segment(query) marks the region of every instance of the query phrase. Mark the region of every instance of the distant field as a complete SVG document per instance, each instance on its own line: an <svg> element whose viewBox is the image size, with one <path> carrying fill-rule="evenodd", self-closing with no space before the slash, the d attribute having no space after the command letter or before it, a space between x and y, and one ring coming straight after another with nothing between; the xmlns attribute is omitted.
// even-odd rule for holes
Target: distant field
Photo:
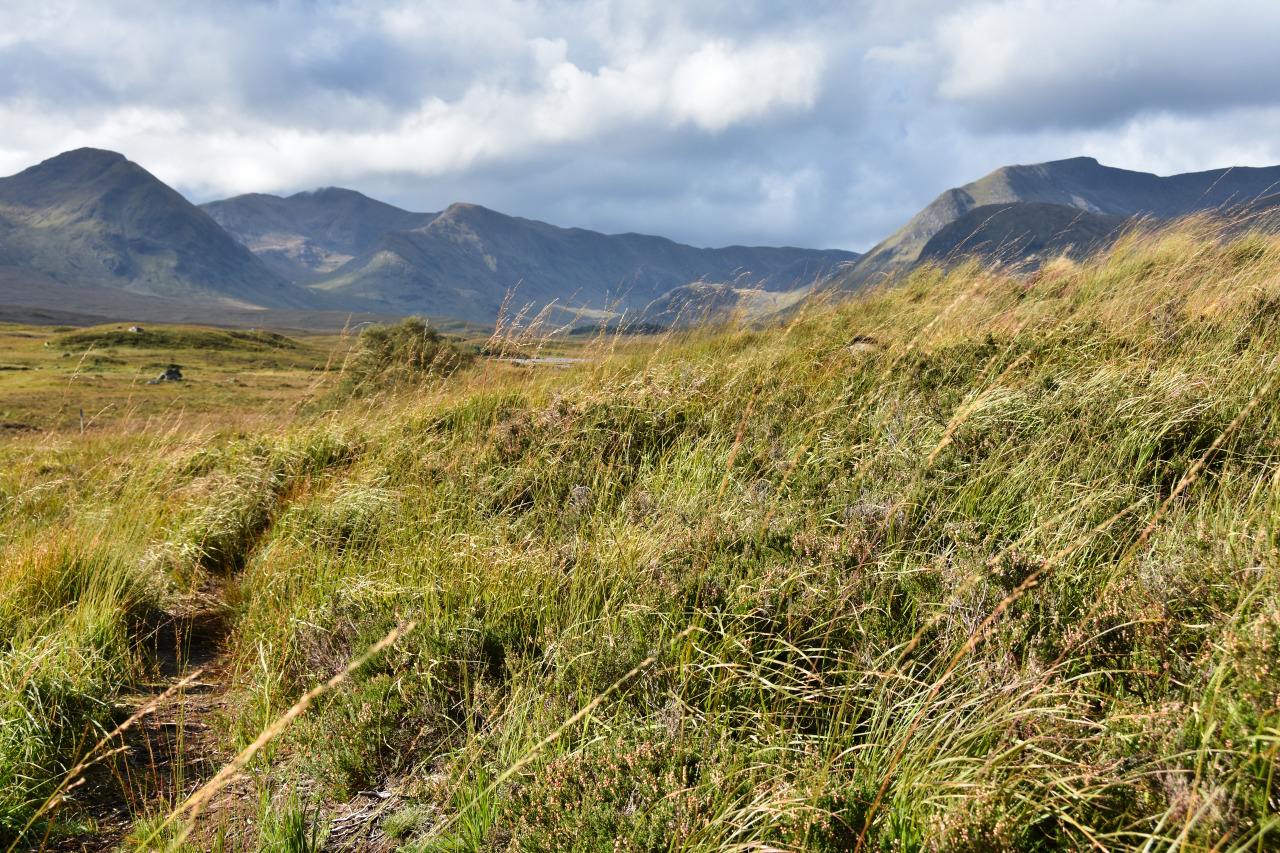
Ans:
<svg viewBox="0 0 1280 853"><path fill-rule="evenodd" d="M331 392L359 335L354 331L287 331L223 329L192 325L108 324L84 327L0 323L0 437L49 430L94 430L122 426L143 426L158 419L218 420L220 425L235 419L283 415ZM591 345L595 332L550 340L509 335L490 340L478 327L458 322L442 328L468 352L506 358L577 356ZM182 381L155 381L172 365L178 365ZM613 337L612 345L633 349L647 344ZM514 371L494 361L493 371Z"/></svg>
<svg viewBox="0 0 1280 853"><path fill-rule="evenodd" d="M0 324L0 419L3 432L79 428L82 410L86 429L100 429L106 425L199 413L219 412L239 416L281 411L306 401L324 387L328 372L340 369L353 337L331 332L285 335L269 332L224 331L191 326L142 326L142 332L128 332L128 326L107 325L84 329ZM179 365L182 381L150 384L171 365Z"/></svg>

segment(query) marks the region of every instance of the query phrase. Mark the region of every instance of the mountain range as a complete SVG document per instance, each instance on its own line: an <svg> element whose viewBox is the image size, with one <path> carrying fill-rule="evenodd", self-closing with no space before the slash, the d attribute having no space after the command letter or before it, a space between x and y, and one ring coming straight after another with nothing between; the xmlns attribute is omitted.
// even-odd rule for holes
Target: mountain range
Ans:
<svg viewBox="0 0 1280 853"><path fill-rule="evenodd" d="M610 235L513 217L473 204L456 203L439 213L408 213L349 190L330 188L283 198L253 194L202 205L202 209L285 278L345 304L386 313L435 313L483 322L496 318L510 295L509 308L532 304L534 310L555 303L570 315L585 305L589 316L599 317L607 310L640 310L672 289L700 281L747 284L767 290L784 290L807 284L860 257L854 252L789 248L738 247L699 249L660 237L635 234Z"/></svg>
<svg viewBox="0 0 1280 853"><path fill-rule="evenodd" d="M329 188L282 197L254 193L196 206L121 154L79 148L0 180L0 317L132 319L254 325L340 326L349 321L418 314L491 325L500 315L547 310L556 322L613 322L624 312L644 323L664 325L719 312L766 316L785 312L815 287L855 289L901 273L921 263L946 263L975 255L1032 265L1045 257L1103 249L1136 221L1205 212L1234 220L1280 213L1280 167L1223 169L1165 177L1107 167L1088 157L1001 168L977 181L946 191L864 256L849 251L758 247L696 248L656 236L601 233L513 217L473 204L454 204L435 214L406 211L347 189Z"/></svg>
<svg viewBox="0 0 1280 853"><path fill-rule="evenodd" d="M0 304L142 319L171 319L185 311L213 322L234 322L248 310L330 313L329 324L352 313L449 317L491 325L502 310L536 312L555 304L557 321L582 315L591 321L642 308L667 292L694 282L727 283L776 290L803 287L859 257L855 252L784 248L699 249L658 237L633 234L608 235L512 217L472 204L455 204L438 213L412 213L345 189L331 188L282 198L254 193L197 207L124 156L89 148L64 153L0 182Z"/></svg>

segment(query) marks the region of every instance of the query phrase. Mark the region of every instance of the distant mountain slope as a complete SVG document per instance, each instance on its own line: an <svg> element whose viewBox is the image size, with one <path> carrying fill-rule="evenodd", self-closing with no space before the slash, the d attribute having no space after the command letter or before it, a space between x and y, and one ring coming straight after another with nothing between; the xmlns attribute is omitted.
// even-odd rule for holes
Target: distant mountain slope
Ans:
<svg viewBox="0 0 1280 853"><path fill-rule="evenodd" d="M760 289L738 287L731 283L694 283L675 288L663 294L630 319L634 326L658 328L685 327L697 327L709 322L735 321L760 322L786 315L801 304L811 291L812 287L804 287L791 291L768 291Z"/></svg>
<svg viewBox="0 0 1280 853"><path fill-rule="evenodd" d="M1139 216L1174 217L1196 212L1249 203L1280 190L1280 167L1222 169L1164 177L1105 166L1088 156L1033 165L1005 166L972 183L942 193L902 227L872 249L842 278L843 285L852 288L916 262L931 237L975 208L985 205L1036 202L1065 206L1096 214L1127 217Z"/></svg>
<svg viewBox="0 0 1280 853"><path fill-rule="evenodd" d="M309 283L319 280L370 247L386 232L414 230L428 225L438 214L409 212L370 198L352 190L331 187L282 198L263 194L250 194L200 205L203 209L230 234L252 251L277 273L296 283Z"/></svg>
<svg viewBox="0 0 1280 853"><path fill-rule="evenodd" d="M1127 217L1094 213L1069 206L1039 202L984 205L968 211L933 235L922 249L918 260L943 263L971 256L1007 263L1019 263L1030 257L1064 254L1073 257L1080 257L1110 245L1134 219Z"/></svg>
<svg viewBox="0 0 1280 853"><path fill-rule="evenodd" d="M9 291L40 294L32 282L45 279L58 284L47 296L60 304L49 306L78 310L64 301L82 291L97 308L123 294L235 306L307 308L318 302L314 296L282 280L203 212L138 165L115 153L88 148L67 152L0 181L0 303Z"/></svg>
<svg viewBox="0 0 1280 853"><path fill-rule="evenodd" d="M511 290L515 310L532 303L535 310L552 303L602 309L621 298L621 307L641 308L668 291L701 280L747 284L781 291L807 283L859 258L856 252L740 247L699 249L659 237L634 234L609 235L509 216L477 205L456 203L440 214L411 214L349 191L332 189L281 199L264 196L241 197L204 206L236 236L280 271L293 270L296 279L347 303L378 312L442 314L482 322L493 322ZM354 257L334 269L333 262L349 252Z"/></svg>

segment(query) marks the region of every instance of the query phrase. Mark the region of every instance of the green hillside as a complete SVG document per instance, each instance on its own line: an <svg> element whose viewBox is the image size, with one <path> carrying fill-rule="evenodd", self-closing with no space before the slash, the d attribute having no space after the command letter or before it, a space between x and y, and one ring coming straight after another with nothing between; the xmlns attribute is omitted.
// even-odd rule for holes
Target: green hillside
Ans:
<svg viewBox="0 0 1280 853"><path fill-rule="evenodd" d="M1229 240L1190 224L1160 235L1127 235L1095 260L1058 260L1025 277L973 264L921 268L895 287L803 307L785 327L696 329L637 339L596 336L568 362L526 366L479 358L450 375L414 349L378 392L325 395L274 420L0 438L0 838L21 848L73 847L78 839L129 850L692 851L1260 851L1280 848L1280 533L1280 238L1249 233ZM371 334L348 366L397 357Z"/></svg>

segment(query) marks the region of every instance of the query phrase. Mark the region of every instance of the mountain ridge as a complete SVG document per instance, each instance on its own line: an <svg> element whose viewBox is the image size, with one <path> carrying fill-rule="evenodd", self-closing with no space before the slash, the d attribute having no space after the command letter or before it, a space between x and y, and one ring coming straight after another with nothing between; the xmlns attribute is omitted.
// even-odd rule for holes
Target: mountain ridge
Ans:
<svg viewBox="0 0 1280 853"><path fill-rule="evenodd" d="M739 246L700 248L634 232L611 235L512 216L473 203L457 202L436 213L414 213L337 186L280 197L256 192L196 206L122 154L89 148L66 152L0 181L0 304L137 318L178 313L244 317L268 309L301 317L327 311L389 316L419 314L490 324L500 316L550 310L555 322L613 323L623 311L636 320L699 316L701 303L742 315L772 315L816 287L852 290L922 262L946 263L973 253L1028 264L1052 252L1076 254L1107 245L1133 219L1221 211L1221 220L1232 228L1274 224L1280 204L1280 166L1218 169L1164 177L1105 166L1090 157L1002 167L968 184L948 189L865 255L839 250Z"/></svg>
<svg viewBox="0 0 1280 853"><path fill-rule="evenodd" d="M296 283L310 283L347 262L369 246L383 233L394 230L412 230L427 225L438 213L410 213L347 188L327 187L283 197L253 193L203 204L199 206L233 237L252 251L276 272ZM291 226L292 230L282 230L283 225Z"/></svg>
<svg viewBox="0 0 1280 853"><path fill-rule="evenodd" d="M1251 203L1280 189L1280 167L1232 167L1163 176L1102 165L1093 157L1083 156L1035 164L1005 166L967 184L944 191L892 234L870 249L841 280L841 287L852 290L906 268L918 260L928 241L944 228L976 208L988 205L1031 203L1055 204L1105 216L1169 218Z"/></svg>
<svg viewBox="0 0 1280 853"><path fill-rule="evenodd" d="M813 276L859 257L856 253L768 247L704 250L643 234L608 235L513 217L474 204L457 203L436 214L405 211L352 190L332 186L283 198L257 192L196 206L122 154L87 147L65 152L0 181L0 304L127 318L206 316L211 320L265 310L293 312L298 316L328 311L445 316L491 324L505 305L537 311L556 303L561 321L588 302L587 322L609 317L617 295L635 296L628 309L670 289L698 281L748 279L756 286L785 287L783 277Z"/></svg>
<svg viewBox="0 0 1280 853"><path fill-rule="evenodd" d="M358 251L339 266L322 267L315 259L337 257L344 248L324 238L326 224L347 217L346 207L371 201L351 191L324 196L299 194L285 198L239 197L204 206L252 248L264 254L274 251L267 243L306 245L309 250L296 252L291 262L310 264L299 280L333 297L380 311L422 314L428 305L433 312L477 321L494 319L503 309L536 312L554 304L569 315L585 309L587 318L601 318L617 310L641 310L668 291L705 279L746 284L770 290L787 289L806 279L814 279L858 258L858 254L839 250L735 246L702 250L658 236L629 233L608 235L582 228L564 228L541 221L512 216L473 203L455 202L439 213L416 214L389 208L416 228L387 230L362 246L347 244ZM302 228L292 209L306 207L313 220ZM259 212L270 209L273 219L242 213L250 204Z"/></svg>

